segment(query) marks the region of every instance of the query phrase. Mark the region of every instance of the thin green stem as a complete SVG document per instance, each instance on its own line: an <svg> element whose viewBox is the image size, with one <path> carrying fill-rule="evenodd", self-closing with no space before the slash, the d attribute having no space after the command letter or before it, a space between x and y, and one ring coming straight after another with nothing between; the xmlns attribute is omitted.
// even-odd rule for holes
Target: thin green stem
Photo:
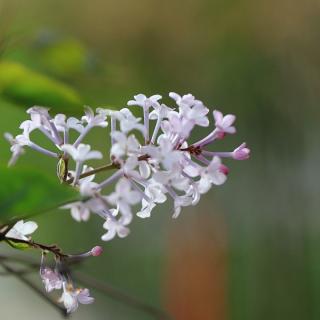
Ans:
<svg viewBox="0 0 320 320"><path fill-rule="evenodd" d="M2 230L2 229L6 227L6 231L8 231L8 227L12 227L14 224L20 220L27 219L29 219L43 214L48 213L61 207L68 204L79 201L84 201L87 199L79 198L81 199L77 198L76 199L68 200L60 203L60 204L52 206L40 211L40 210L35 212L18 217L16 217L12 218L9 222L4 224L0 226L0 235Z"/></svg>
<svg viewBox="0 0 320 320"><path fill-rule="evenodd" d="M119 169L121 168L120 164L113 162L108 164L107 164L89 171L81 174L79 177L79 179L81 179L92 175L98 173L106 171L115 169ZM145 161L149 159L151 157L147 154L143 155L138 157L138 161ZM67 184L71 184L73 182L73 178L70 179L66 181Z"/></svg>
<svg viewBox="0 0 320 320"><path fill-rule="evenodd" d="M81 179L92 175L101 172L115 169L119 169L119 165L118 165L114 163L109 163L111 164L104 165L102 166L89 171L81 174L79 177L79 179ZM67 184L71 184L73 182L73 178L70 179L66 181Z"/></svg>

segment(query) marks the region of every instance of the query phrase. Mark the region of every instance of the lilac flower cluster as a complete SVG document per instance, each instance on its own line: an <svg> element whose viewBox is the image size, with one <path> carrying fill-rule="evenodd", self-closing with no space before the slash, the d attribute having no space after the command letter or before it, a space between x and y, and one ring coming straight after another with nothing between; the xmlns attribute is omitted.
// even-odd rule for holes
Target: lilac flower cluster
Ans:
<svg viewBox="0 0 320 320"><path fill-rule="evenodd" d="M213 110L214 125L210 133L202 139L193 143L188 142L192 132L197 127L208 127L210 115L208 108L191 94L181 96L175 93L168 94L175 102L176 107L170 107L160 102L162 98L159 94L148 97L142 94L137 95L126 104L130 107L142 109L143 118L136 117L127 107L118 111L100 108L95 111L85 106L85 115L79 119L61 114L51 117L47 108L35 106L27 110L31 118L21 123L22 133L14 137L8 133L4 135L10 143L12 154L9 165L15 164L27 147L55 159L57 163L57 175L61 183L68 184L79 192L79 200L63 205L60 209L69 209L75 221L87 221L92 213L99 215L104 220L103 227L106 231L101 237L103 241L110 241L116 236L123 238L130 233L129 227L134 213L141 218L148 218L156 206L171 199L173 206L173 218L177 218L183 207L197 204L202 194L208 192L212 186L223 184L226 180L229 170L222 162L222 158L231 158L237 160L249 159L250 151L244 142L231 152L220 152L207 149L217 140L221 140L228 134L233 134L237 131L234 126L235 116L230 114L224 116L220 111ZM56 247L48 247L33 242L30 236L38 227L35 222L21 220L10 227L5 235L7 241L20 241L42 250L40 274L47 292L54 290L62 290L62 295L60 299L69 313L75 311L79 304L88 304L94 301L87 289L76 288L68 271L67 261L74 258L78 259L100 255L102 251L101 247L95 247L88 252L76 256L62 254ZM82 143L89 132L96 127L106 128L108 124L111 144L109 153L92 150L90 145ZM31 141L31 133L37 129L54 145L55 149L50 150ZM89 167L87 162L94 159L108 159L103 166L96 168ZM55 265L53 269L45 263L45 255L49 252L54 253ZM107 178L99 178L98 173L106 172L113 171ZM77 137L71 141L71 131L76 131ZM106 192L113 184L115 189L110 193Z"/></svg>
<svg viewBox="0 0 320 320"><path fill-rule="evenodd" d="M162 97L158 95L147 97L141 93L128 102L128 106L142 109L143 119L136 117L127 107L118 111L100 108L95 111L85 106L85 115L80 119L68 118L63 114L58 114L52 119L47 108L34 106L27 111L31 119L24 121L19 127L24 131L19 136L14 137L7 133L6 137L11 144L12 157L9 164L14 164L26 147L28 147L58 160L58 176L61 181L70 184L80 192L81 200L65 205L61 209L70 209L72 217L78 221L87 221L91 212L103 218L106 232L101 238L106 242L117 236L123 238L129 234L128 226L132 220L134 207L140 204L141 208L136 210L136 215L141 218L148 218L155 207L170 198L173 203L173 217L178 218L182 207L198 204L201 195L209 191L212 186L222 184L226 181L229 170L222 162L221 158L231 158L237 160L249 159L250 151L244 143L231 152L220 152L207 150L215 141L223 139L227 134L233 134L237 131L234 126L235 116L230 114L224 115L219 111L213 110L214 125L211 132L201 140L190 144L188 141L195 127L209 127L209 109L191 94L181 96L173 92L169 94L175 103L176 107L170 107L160 102ZM83 143L84 138L95 127L106 128L110 123L111 153L106 155L99 151L91 150L91 145ZM31 141L30 134L35 130L39 130L55 145L56 151L49 150ZM103 159L108 157L111 161L110 165L95 169L87 165L88 160ZM115 170L106 180L96 179L96 173L111 169ZM77 138L71 142L69 133L72 129L78 133ZM111 185L115 185L113 193L106 194L104 190ZM72 162L74 170L69 170Z"/></svg>

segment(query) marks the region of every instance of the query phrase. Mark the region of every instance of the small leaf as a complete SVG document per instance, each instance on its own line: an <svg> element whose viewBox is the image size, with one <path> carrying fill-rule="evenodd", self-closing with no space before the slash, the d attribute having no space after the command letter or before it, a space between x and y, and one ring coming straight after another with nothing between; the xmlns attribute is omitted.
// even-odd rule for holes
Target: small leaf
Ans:
<svg viewBox="0 0 320 320"><path fill-rule="evenodd" d="M67 166L67 162L63 157L58 161L57 168L57 175L61 183L64 183L62 182L66 181L68 171Z"/></svg>
<svg viewBox="0 0 320 320"><path fill-rule="evenodd" d="M26 250L32 247L30 244L26 243L17 242L9 240L6 240L6 241L9 245L15 249L22 250Z"/></svg>

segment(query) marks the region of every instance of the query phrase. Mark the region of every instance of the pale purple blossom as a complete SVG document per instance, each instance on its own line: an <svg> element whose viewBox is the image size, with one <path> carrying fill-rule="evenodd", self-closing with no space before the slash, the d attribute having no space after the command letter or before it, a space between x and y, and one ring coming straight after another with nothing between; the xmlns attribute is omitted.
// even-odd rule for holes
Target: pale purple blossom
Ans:
<svg viewBox="0 0 320 320"><path fill-rule="evenodd" d="M133 97L136 99L128 101L128 106L139 106L143 108L144 126L144 130L145 142L148 143L149 141L149 119L150 121L149 115L149 111L150 107L154 107L155 108L159 107L159 103L158 102L162 97L159 95L154 95L148 98L143 94L139 94Z"/></svg>
<svg viewBox="0 0 320 320"><path fill-rule="evenodd" d="M119 205L117 209L111 209L108 213L106 220L103 225L103 228L107 230L107 232L100 238L104 241L109 241L113 239L116 235L120 238L125 238L130 232L129 228L126 226L130 224L130 223L132 219L132 215L130 214L122 214L117 220L117 216L119 215Z"/></svg>
<svg viewBox="0 0 320 320"><path fill-rule="evenodd" d="M65 284L64 282L63 287L63 293L59 300L60 303L63 303L68 313L71 313L77 310L79 303L82 304L90 304L94 302L94 298L90 296L90 293L88 289L75 289L69 284Z"/></svg>
<svg viewBox="0 0 320 320"><path fill-rule="evenodd" d="M245 160L249 159L250 155L250 150L251 149L247 148L246 143L244 143L239 146L239 147L234 150L232 154L233 154L233 158L236 160Z"/></svg>
<svg viewBox="0 0 320 320"><path fill-rule="evenodd" d="M50 268L49 267L45 267L40 269L40 276L47 292L50 292L54 290L58 290L62 288L62 284L63 282L61 277L58 273L54 271Z"/></svg>
<svg viewBox="0 0 320 320"><path fill-rule="evenodd" d="M91 147L90 145L80 144L76 147L73 145L66 144L61 147L61 149L71 156L76 163L76 167L75 174L73 181L74 186L78 181L79 177L82 171L84 162L88 160L97 159L101 159L103 156L101 152L99 151L91 151Z"/></svg>
<svg viewBox="0 0 320 320"><path fill-rule="evenodd" d="M90 209L87 204L81 201L77 201L69 204L67 204L61 207L61 209L70 209L71 215L73 218L75 220L79 222L82 221L88 221L90 217Z"/></svg>
<svg viewBox="0 0 320 320"><path fill-rule="evenodd" d="M117 183L115 187L115 191L113 192L108 196L106 198L110 204L120 207L119 208L120 212L124 214L125 215L131 215L131 206L138 204L141 200L141 196L139 192L136 190L132 188L132 185L129 180L125 178L121 178Z"/></svg>
<svg viewBox="0 0 320 320"><path fill-rule="evenodd" d="M217 185L221 185L226 181L227 177L227 172L228 174L226 167L222 165L221 160L219 157L215 156L207 167L206 168L205 166L201 172L201 179L200 179L198 188L200 193L204 193L208 192L211 187L212 184Z"/></svg>
<svg viewBox="0 0 320 320"><path fill-rule="evenodd" d="M235 123L236 118L234 115L228 114L224 116L223 115L220 111L216 110L214 110L213 113L215 121L215 125L219 132L233 134L237 131L233 125L234 121Z"/></svg>
<svg viewBox="0 0 320 320"><path fill-rule="evenodd" d="M8 163L8 166L14 166L17 161L19 157L25 153L24 145L19 143L10 133L5 133L4 135L5 139L9 142L11 146L10 150L12 153L12 155Z"/></svg>

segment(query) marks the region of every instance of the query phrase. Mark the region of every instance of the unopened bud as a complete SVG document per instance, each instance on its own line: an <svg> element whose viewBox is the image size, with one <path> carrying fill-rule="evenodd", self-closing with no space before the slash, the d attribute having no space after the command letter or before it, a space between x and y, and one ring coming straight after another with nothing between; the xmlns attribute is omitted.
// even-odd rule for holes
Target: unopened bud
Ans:
<svg viewBox="0 0 320 320"><path fill-rule="evenodd" d="M226 166L222 164L221 163L219 170L220 168L220 170L223 174L228 175L229 171L229 168Z"/></svg>
<svg viewBox="0 0 320 320"><path fill-rule="evenodd" d="M104 249L100 246L94 246L96 247L92 248L91 253L92 256L100 256L102 254L103 250Z"/></svg>

